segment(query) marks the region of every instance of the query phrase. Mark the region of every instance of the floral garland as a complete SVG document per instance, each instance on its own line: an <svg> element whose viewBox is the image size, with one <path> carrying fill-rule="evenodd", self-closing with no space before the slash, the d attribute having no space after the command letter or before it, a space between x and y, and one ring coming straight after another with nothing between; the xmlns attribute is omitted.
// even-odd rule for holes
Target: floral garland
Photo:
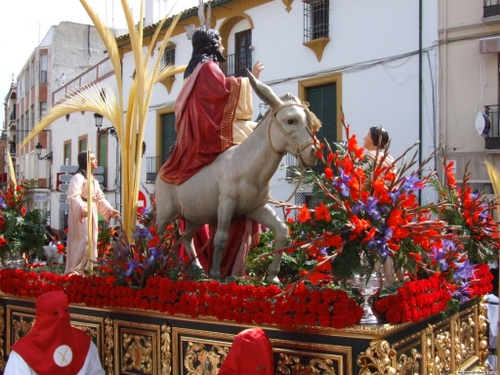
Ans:
<svg viewBox="0 0 500 375"><path fill-rule="evenodd" d="M15 296L35 298L44 293L56 290L64 290L71 303L101 308L134 308L157 311L171 315L186 315L193 318L202 317L214 317L220 320L230 320L240 324L277 325L290 329L306 326L340 329L358 324L363 314L362 308L342 290L325 289L321 290L311 290L301 284L290 294L285 295L282 290L275 286L261 287L238 285L234 283L224 284L216 282L174 281L164 277L149 277L145 288L136 289L125 286L115 285L115 279L111 277L69 275L59 275L48 272L26 272L22 270L2 269L0 273L0 290L4 293ZM384 316L387 322L394 323L416 322L445 310L452 296L453 284L449 284L443 276L437 276L426 279L408 282L399 288L396 294L378 299L374 305L375 309ZM482 264L475 266L474 279L470 282L469 299L491 292L493 278L487 265Z"/></svg>
<svg viewBox="0 0 500 375"><path fill-rule="evenodd" d="M395 323L416 322L430 316L444 311L455 293L455 285L448 283L445 277L441 276L435 276L430 278L408 282L399 287L396 294L379 299L375 302L374 307L377 311L385 315L386 320L390 323ZM493 277L487 264L479 264L474 267L472 280L469 280L469 286L467 289L468 299L481 296L491 292L493 288L492 283Z"/></svg>
<svg viewBox="0 0 500 375"><path fill-rule="evenodd" d="M305 287L299 287L290 295L284 294L282 290L275 286L259 287L238 285L234 283L224 284L216 282L174 281L164 277L149 277L144 288L136 289L125 286L115 285L114 277L85 277L77 275L58 275L47 272L26 272L22 270L2 269L0 273L0 290L10 295L35 298L44 293L55 290L64 290L70 302L98 308L134 308L157 311L171 315L186 315L193 318L202 317L214 317L220 320L231 320L241 324L257 324L278 325L290 329L305 326L316 326L339 329L359 323L363 313L362 308L342 290L327 289L323 290L311 290Z"/></svg>

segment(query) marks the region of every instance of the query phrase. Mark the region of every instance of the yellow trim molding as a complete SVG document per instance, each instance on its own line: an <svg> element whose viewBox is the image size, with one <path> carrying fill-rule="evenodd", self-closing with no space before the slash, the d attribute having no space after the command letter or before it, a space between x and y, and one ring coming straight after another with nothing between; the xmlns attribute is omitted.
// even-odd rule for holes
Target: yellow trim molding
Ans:
<svg viewBox="0 0 500 375"><path fill-rule="evenodd" d="M291 4L292 4L294 0L282 0L284 4L286 7L286 11L289 13L291 10L292 9Z"/></svg>
<svg viewBox="0 0 500 375"><path fill-rule="evenodd" d="M321 38L313 39L313 40L306 42L303 43L303 45L311 49L316 55L318 62L320 62L321 61L323 52L325 47L328 43L330 40L330 38L323 37Z"/></svg>

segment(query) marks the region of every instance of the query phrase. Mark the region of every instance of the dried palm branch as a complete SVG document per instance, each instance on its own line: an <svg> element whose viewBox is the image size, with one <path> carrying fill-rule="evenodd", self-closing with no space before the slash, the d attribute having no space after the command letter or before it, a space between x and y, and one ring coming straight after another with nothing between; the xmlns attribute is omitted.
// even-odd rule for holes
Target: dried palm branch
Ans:
<svg viewBox="0 0 500 375"><path fill-rule="evenodd" d="M489 176L492 183L493 188L496 199L500 196L500 173L497 168L493 166L490 162L486 161L485 160L485 165L486 165ZM499 218L500 216L500 206L497 206L497 210L499 210Z"/></svg>
<svg viewBox="0 0 500 375"><path fill-rule="evenodd" d="M13 161L11 156L10 151L7 151L8 158L9 172L12 180L14 184L14 186L17 186L17 182L16 179L14 166Z"/></svg>
<svg viewBox="0 0 500 375"><path fill-rule="evenodd" d="M142 153L142 145L146 128L147 116L154 84L185 70L185 66L177 67L168 66L160 69L161 59L170 37L180 17L181 13L173 19L162 42L157 54L153 54L160 31L169 16L169 14L159 23L144 56L143 51L143 24L144 0L141 4L140 20L136 28L130 9L126 0L121 0L122 6L128 29L135 67L135 75L128 97L128 103L125 104L119 50L115 39L111 32L85 0L80 0L93 22L105 45L115 74L117 94L105 84L95 84L81 88L72 93L60 103L51 109L24 141L21 147L25 146L30 140L57 119L71 113L85 111L99 113L108 119L113 125L116 130L121 153L122 191L122 217L124 230L129 238L135 228L137 203L140 184Z"/></svg>

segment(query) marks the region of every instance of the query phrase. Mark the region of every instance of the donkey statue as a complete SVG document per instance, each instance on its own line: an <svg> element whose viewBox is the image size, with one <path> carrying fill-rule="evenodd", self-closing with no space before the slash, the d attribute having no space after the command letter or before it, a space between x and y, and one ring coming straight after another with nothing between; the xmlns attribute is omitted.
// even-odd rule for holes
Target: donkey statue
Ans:
<svg viewBox="0 0 500 375"><path fill-rule="evenodd" d="M275 234L275 245L277 250L286 246L288 238L288 229L268 203L271 179L278 167L283 156L288 152L296 157L300 166L313 166L317 163L316 142L314 134L321 126L320 122L312 112L297 98L289 94L280 98L266 85L260 82L248 72L252 87L257 94L270 108L254 130L244 142L228 149L219 155L212 164L206 166L196 174L180 185L169 184L158 176L155 183L157 214L156 223L161 229L180 212L186 224L182 239L184 245L195 266L200 267L192 241L193 236L201 226L208 223L217 224L217 229L214 239L213 264L209 274L211 278L218 280L221 276L220 269L221 259L228 237L228 231L232 218L243 215L271 229ZM267 278L270 282L279 283L278 277L281 255L277 252L270 266Z"/></svg>

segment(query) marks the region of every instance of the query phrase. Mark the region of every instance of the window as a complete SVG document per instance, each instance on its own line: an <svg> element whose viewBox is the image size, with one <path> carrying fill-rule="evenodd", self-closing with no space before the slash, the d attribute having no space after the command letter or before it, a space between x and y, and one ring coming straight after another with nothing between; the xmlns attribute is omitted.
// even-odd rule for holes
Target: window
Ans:
<svg viewBox="0 0 500 375"><path fill-rule="evenodd" d="M34 104L33 104L30 109L30 131L33 130L35 122L35 111Z"/></svg>
<svg viewBox="0 0 500 375"><path fill-rule="evenodd" d="M175 45L171 42L165 49L162 58L160 68L162 68L168 65L175 65Z"/></svg>
<svg viewBox="0 0 500 375"><path fill-rule="evenodd" d="M35 73L36 75L35 66L35 60L34 58L31 62L30 67L30 86L31 88L35 86Z"/></svg>
<svg viewBox="0 0 500 375"><path fill-rule="evenodd" d="M328 38L329 36L329 0L304 0L304 42L306 42L323 37Z"/></svg>
<svg viewBox="0 0 500 375"><path fill-rule="evenodd" d="M306 92L307 100L310 104L309 109L321 120L323 125L316 135L317 139L321 141L325 140L331 144L338 141L337 134L336 120L337 116L336 109L336 83L328 84L321 86L315 86L306 88Z"/></svg>
<svg viewBox="0 0 500 375"><path fill-rule="evenodd" d="M155 182L159 169L168 158L170 156L171 150L177 139L177 133L175 129L175 112L160 112L158 115L158 141L157 146L159 148L156 156L150 157L146 157L146 182Z"/></svg>
<svg viewBox="0 0 500 375"><path fill-rule="evenodd" d="M251 30L246 30L235 34L235 70L234 75L237 77L241 76L246 77L247 75L247 69L252 70L252 52L250 48L252 43L252 35Z"/></svg>
<svg viewBox="0 0 500 375"><path fill-rule="evenodd" d="M64 148L63 152L64 154L64 164L69 165L71 165L71 141L67 141L66 143L65 141Z"/></svg>
<svg viewBox="0 0 500 375"><path fill-rule="evenodd" d="M47 103L45 102L40 102L39 105L39 121L45 116L47 109Z"/></svg>
<svg viewBox="0 0 500 375"><path fill-rule="evenodd" d="M47 79L48 61L48 55L46 54L41 54L40 57L40 63L39 61L40 67L40 73L39 82L42 83L47 83Z"/></svg>
<svg viewBox="0 0 500 375"><path fill-rule="evenodd" d="M322 121L322 127L316 134L317 139L321 142L327 141L333 148L333 143L342 140L343 129L340 123L341 84L341 74L335 74L301 81L299 83L299 96L302 101L309 102L309 109ZM318 169L317 172L323 172Z"/></svg>
<svg viewBox="0 0 500 375"><path fill-rule="evenodd" d="M177 133L175 129L175 112L167 113L161 115L161 133L160 137L161 141L161 163L163 163L167 160L170 155L171 149L175 143L177 138Z"/></svg>
<svg viewBox="0 0 500 375"><path fill-rule="evenodd" d="M85 137L78 140L78 145L79 153L87 150L87 138Z"/></svg>
<svg viewBox="0 0 500 375"><path fill-rule="evenodd" d="M102 166L104 170L102 175L103 177L103 181L101 185L105 187L107 186L107 162L108 164L107 158L108 138L107 134L102 134L104 135L98 135L98 151L97 156L98 166Z"/></svg>
<svg viewBox="0 0 500 375"><path fill-rule="evenodd" d="M252 36L251 29L249 29L235 34L235 53L226 56L226 61L220 64L221 69L226 76L247 77L247 69L252 70L252 51L251 47L252 41Z"/></svg>

